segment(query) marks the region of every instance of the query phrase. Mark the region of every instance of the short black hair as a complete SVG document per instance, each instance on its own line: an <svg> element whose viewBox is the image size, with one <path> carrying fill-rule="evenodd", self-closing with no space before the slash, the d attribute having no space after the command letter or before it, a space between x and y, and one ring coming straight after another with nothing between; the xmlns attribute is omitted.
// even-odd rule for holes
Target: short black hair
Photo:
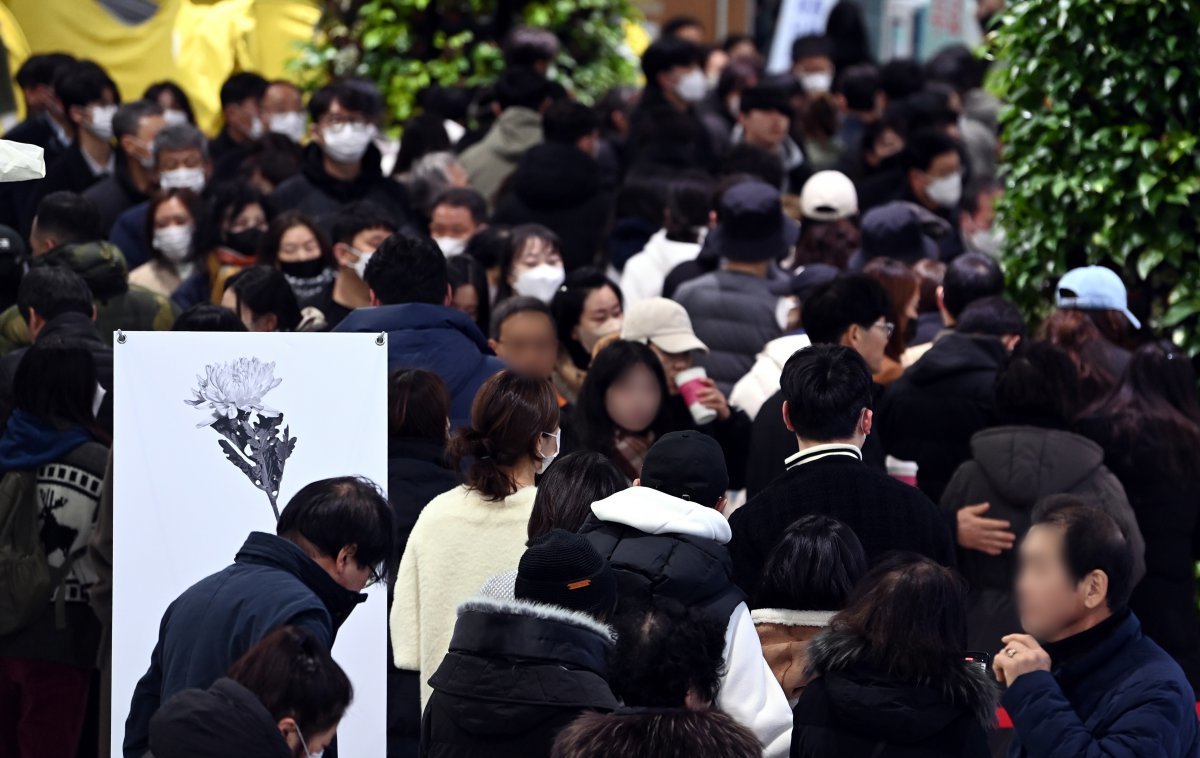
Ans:
<svg viewBox="0 0 1200 758"><path fill-rule="evenodd" d="M22 280L17 292L17 306L22 317L28 322L31 309L36 311L40 317L47 321L65 313L77 313L91 318L93 311L93 296L85 280L77 273L65 265L43 265L32 267Z"/></svg>
<svg viewBox="0 0 1200 758"><path fill-rule="evenodd" d="M704 30L704 25L698 18L688 15L678 15L670 18L665 21L660 28L660 36L663 38L674 38L683 30L689 28L699 29L702 33Z"/></svg>
<svg viewBox="0 0 1200 758"><path fill-rule="evenodd" d="M834 91L845 98L848 109L855 111L873 111L876 103L876 96L881 88L881 77L878 69L873 64L858 64L848 68L841 72L836 81Z"/></svg>
<svg viewBox="0 0 1200 758"><path fill-rule="evenodd" d="M960 207L962 211L973 215L978 212L982 200L985 196L993 194L1002 190L1003 186L995 177L984 175L986 176L974 177L964 189Z"/></svg>
<svg viewBox="0 0 1200 758"><path fill-rule="evenodd" d="M165 80L149 85L141 97L144 99L158 103L160 95L164 92L169 92L176 103L176 108L186 114L189 124L195 124L194 112L189 98L184 90L176 82L169 80Z"/></svg>
<svg viewBox="0 0 1200 758"><path fill-rule="evenodd" d="M239 316L227 308L209 303L203 303L191 307L179 315L175 320L172 331L191 332L247 332L247 328Z"/></svg>
<svg viewBox="0 0 1200 758"><path fill-rule="evenodd" d="M506 66L532 66L537 64L552 62L557 56L561 45L554 32L543 28L521 26L512 30L504 40L503 51Z"/></svg>
<svg viewBox="0 0 1200 758"><path fill-rule="evenodd" d="M448 274L445 256L430 238L418 238L401 234L392 234L371 256L365 271L365 279L378 300L385 305L416 303L443 305L448 287Z"/></svg>
<svg viewBox="0 0 1200 758"><path fill-rule="evenodd" d="M35 220L40 233L52 236L62 245L95 241L104 238L103 226L99 210L94 202L80 194L67 191L49 193L38 204L35 216Z"/></svg>
<svg viewBox="0 0 1200 758"><path fill-rule="evenodd" d="M971 303L982 298L1000 295L1004 289L1004 276L1000 266L993 257L981 253L966 253L955 258L948 264L943 280L943 304L951 316L957 319Z"/></svg>
<svg viewBox="0 0 1200 758"><path fill-rule="evenodd" d="M1104 571L1108 579L1107 605L1111 612L1118 613L1127 606L1133 589L1134 556L1129 536L1113 516L1101 508L1073 495L1054 495L1044 499L1035 506L1032 516L1032 525L1058 526L1063 529L1063 559L1072 578L1078 583L1094 570Z"/></svg>
<svg viewBox="0 0 1200 758"><path fill-rule="evenodd" d="M491 315L490 326L490 338L500 340L503 323L508 319L517 314L531 312L545 315L552 329L555 330L555 322L549 306L538 298L523 296L513 296L499 303Z"/></svg>
<svg viewBox="0 0 1200 758"><path fill-rule="evenodd" d="M957 141L942 131L934 130L923 130L912 134L906 141L904 151L906 168L927 171L938 156L949 153L959 153L959 145Z"/></svg>
<svg viewBox="0 0 1200 758"><path fill-rule="evenodd" d="M1075 364L1066 353L1048 342L1040 341L1033 342L1022 340L997 376L995 387L995 412L1000 422L1009 425L1022 425L1066 429L1074 420L1080 408L1081 396L1079 376Z"/></svg>
<svg viewBox="0 0 1200 758"><path fill-rule="evenodd" d="M239 311L243 306L256 316L275 314L277 321L277 332L293 332L303 319L296 296L284 274L279 270L267 265L255 265L246 267L226 279L225 290L233 290Z"/></svg>
<svg viewBox="0 0 1200 758"><path fill-rule="evenodd" d="M792 42L791 57L793 64L808 58L824 57L832 60L834 49L833 40L823 35L808 35L798 37Z"/></svg>
<svg viewBox="0 0 1200 758"><path fill-rule="evenodd" d="M806 440L821 441L847 439L853 436L863 410L871 408L874 394L874 384L871 372L864 359L853 349L839 345L814 345L793 353L783 368L780 382L782 393L789 406L789 418L797 435Z"/></svg>
<svg viewBox="0 0 1200 758"><path fill-rule="evenodd" d="M884 63L880 70L880 85L890 102L897 102L921 90L925 82L925 76L921 66L915 60L897 58Z"/></svg>
<svg viewBox="0 0 1200 758"><path fill-rule="evenodd" d="M1024 337L1027 331L1027 326L1023 315L1015 305L1002 296L997 295L978 299L970 304L957 319L956 331L966 334L980 334L1000 337L1013 335Z"/></svg>
<svg viewBox="0 0 1200 758"><path fill-rule="evenodd" d="M593 358L572 335L580 321L587 298L596 290L607 287L615 293L620 303L624 307L623 293L618 285L607 277L604 271L592 266L585 266L567 274L562 285L551 301L550 306L561 346L579 368L586 369Z"/></svg>
<svg viewBox="0 0 1200 758"><path fill-rule="evenodd" d="M77 60L72 56L65 53L52 53L32 55L23 62L16 72L14 79L20 87L27 88L42 85L53 85L58 72Z"/></svg>
<svg viewBox="0 0 1200 758"><path fill-rule="evenodd" d="M147 100L137 100L121 105L117 110L113 118L112 126L114 137L119 140L122 136L136 135L142 119L152 116L162 116L163 110L157 103Z"/></svg>
<svg viewBox="0 0 1200 758"><path fill-rule="evenodd" d="M593 108L572 100L564 100L555 103L548 108L543 116L543 129L545 141L549 143L572 144L596 132L600 125L599 115Z"/></svg>
<svg viewBox="0 0 1200 758"><path fill-rule="evenodd" d="M105 89L111 90L119 103L119 92L113 80L101 66L91 60L79 60L58 69L54 82L55 93L61 102L64 111L68 111L72 107L83 107L90 103L102 100Z"/></svg>
<svg viewBox="0 0 1200 758"><path fill-rule="evenodd" d="M475 190L465 187L451 187L437 195L430 206L431 210L440 205L444 205L457 208L464 208L468 210L475 224L482 224L488 221L487 203L483 196Z"/></svg>
<svg viewBox="0 0 1200 758"><path fill-rule="evenodd" d="M813 344L837 344L850 326L856 324L865 328L874 324L881 318L888 318L892 312L891 302L884 287L874 278L861 274L845 274L816 289L804 303L803 321L805 330Z"/></svg>
<svg viewBox="0 0 1200 758"><path fill-rule="evenodd" d="M227 78L220 88L220 103L222 108L232 105L240 104L249 99L260 100L268 85L267 80L259 74L251 72L237 72Z"/></svg>
<svg viewBox="0 0 1200 758"><path fill-rule="evenodd" d="M383 107L382 98L378 90L373 84L359 80L338 80L322 87L313 94L308 103L308 110L311 121L315 124L327 113L335 101L348 111L362 114L366 119L373 120L379 116Z"/></svg>
<svg viewBox="0 0 1200 758"><path fill-rule="evenodd" d="M748 175L758 179L776 188L782 187L785 175L784 165L779 155L763 148L743 142L732 147L720 162L719 175L725 177L736 175Z"/></svg>
<svg viewBox="0 0 1200 758"><path fill-rule="evenodd" d="M327 557L335 558L343 547L356 546L355 559L361 567L369 567L377 571L392 554L394 543L391 506L377 485L363 477L349 476L320 480L308 484L293 496L279 516L276 532L281 537L294 541L301 536Z"/></svg>
<svg viewBox="0 0 1200 758"><path fill-rule="evenodd" d="M501 76L494 87L496 100L502 111L512 107L522 107L532 110L539 110L550 96L549 81L530 67L522 66L509 67Z"/></svg>
<svg viewBox="0 0 1200 758"><path fill-rule="evenodd" d="M333 217L331 225L331 243L352 244L355 237L364 230L373 229L385 229L393 235L398 229L395 217L381 206L369 200L362 200L341 206Z"/></svg>
<svg viewBox="0 0 1200 758"><path fill-rule="evenodd" d="M703 51L697 46L689 41L674 37L663 37L651 44L644 52L642 58L642 69L647 81L647 87L657 89L659 85L655 79L658 75L677 67L689 67L702 64Z"/></svg>
<svg viewBox="0 0 1200 758"><path fill-rule="evenodd" d="M802 517L788 527L765 561L754 597L754 608L769 608L816 611L836 611L842 609L854 588L867 571L867 561L860 541L851 528L843 522L825 515L814 514Z"/></svg>
<svg viewBox="0 0 1200 758"><path fill-rule="evenodd" d="M969 47L963 44L953 44L942 48L925 62L925 70L928 80L948 84L961 94L982 87L988 64L985 60L976 57Z"/></svg>
<svg viewBox="0 0 1200 758"><path fill-rule="evenodd" d="M735 91L740 91L749 86L751 82L758 82L759 74L758 69L752 64L743 60L733 60L720 72L715 90L718 99L723 101Z"/></svg>

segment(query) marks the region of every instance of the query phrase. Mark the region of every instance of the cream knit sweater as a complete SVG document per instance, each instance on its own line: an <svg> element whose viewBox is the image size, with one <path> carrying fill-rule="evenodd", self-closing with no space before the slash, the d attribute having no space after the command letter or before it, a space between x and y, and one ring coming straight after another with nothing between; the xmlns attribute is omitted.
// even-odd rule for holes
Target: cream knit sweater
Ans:
<svg viewBox="0 0 1200 758"><path fill-rule="evenodd" d="M487 501L478 492L463 485L438 496L423 509L414 527L398 569L389 626L396 668L420 671L422 709L432 692L427 682L448 651L460 603L477 595L484 582L492 576L515 568L525 550L528 523L536 492L534 486L522 489L502 501Z"/></svg>

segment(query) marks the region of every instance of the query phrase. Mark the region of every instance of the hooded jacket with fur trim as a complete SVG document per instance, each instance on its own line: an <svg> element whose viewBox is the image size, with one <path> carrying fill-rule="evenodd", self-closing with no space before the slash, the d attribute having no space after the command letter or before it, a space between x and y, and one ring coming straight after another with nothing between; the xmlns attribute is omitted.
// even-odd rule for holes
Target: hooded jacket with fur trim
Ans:
<svg viewBox="0 0 1200 758"><path fill-rule="evenodd" d="M497 758L548 755L557 733L585 711L613 711L619 706L607 683L607 657L614 640L614 631L586 613L518 600L507 601L478 596L461 604L449 652L429 681L434 690L423 715L422 756L491 756Z"/></svg>
<svg viewBox="0 0 1200 758"><path fill-rule="evenodd" d="M795 758L813 758L836 755L842 758L974 758L990 756L986 730L993 722L1000 689L986 672L964 662L922 682L903 681L867 663L865 643L859 637L832 628L812 639L808 649L808 671L815 677L804 690L796 707L791 756Z"/></svg>

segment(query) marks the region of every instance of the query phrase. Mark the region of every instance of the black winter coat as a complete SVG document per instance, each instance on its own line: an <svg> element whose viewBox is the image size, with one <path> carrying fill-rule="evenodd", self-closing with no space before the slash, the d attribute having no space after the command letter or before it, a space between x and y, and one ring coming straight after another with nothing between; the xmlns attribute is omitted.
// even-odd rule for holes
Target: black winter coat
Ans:
<svg viewBox="0 0 1200 758"><path fill-rule="evenodd" d="M1146 575L1134 590L1129 604L1141 621L1143 632L1175 659L1184 671L1193 689L1200 691L1200 621L1195 600L1195 562L1200 560L1200 460L1187 472L1172 470L1163 446L1170 443L1150 433L1140 434L1134 441L1118 439L1113 419L1100 414L1081 421L1079 431L1103 447L1105 464L1122 483L1146 544ZM1189 452L1193 460L1200 459L1200 449Z"/></svg>
<svg viewBox="0 0 1200 758"><path fill-rule="evenodd" d="M1115 476L1103 465L1103 451L1087 438L1064 431L1028 426L1002 426L979 432L971 439L973 457L958 469L942 496L941 505L950 517L963 507L986 502L992 506L983 517L1008 520L1019 542L1029 528L1032 511L1039 500L1053 494L1079 494L1112 515L1128 534L1135 554L1134 579L1139 580L1145 574L1144 543L1122 486ZM962 548L959 552L959 568L972 587L968 600L968 649L992 652L1000 647L1001 637L1021 628L1013 597L1017 566L1015 550L996 556Z"/></svg>
<svg viewBox="0 0 1200 758"><path fill-rule="evenodd" d="M600 167L596 160L573 145L546 143L530 148L520 160L497 204L492 222L496 224L515 225L530 223L542 224L556 233L561 239L564 268L569 272L584 266L595 265L611 221L613 199L610 193L602 189Z"/></svg>
<svg viewBox="0 0 1200 758"><path fill-rule="evenodd" d="M829 630L814 638L808 647L809 670L818 675L805 689L795 708L791 758L966 758L986 758L990 755L986 730L993 721L1000 690L987 673L964 662L950 668L923 684L902 681L865 663L863 641L844 632Z"/></svg>
<svg viewBox="0 0 1200 758"><path fill-rule="evenodd" d="M866 466L859 459L843 455L835 455L792 466L786 473L732 514L730 520L733 536L729 546L733 564L735 581L751 598L755 594L765 560L787 527L803 516L818 514L844 521L855 533L861 542L868 561L873 562L886 552L897 550L914 552L948 566L955 566L954 540L947 521L932 502L917 489Z"/></svg>
<svg viewBox="0 0 1200 758"><path fill-rule="evenodd" d="M287 625L299 625L314 633L321 643L331 649L338 628L367 596L343 588L295 544L274 535L256 532L250 534L231 566L196 583L176 599L163 614L158 641L151 655L150 668L134 688L123 746L126 758L142 758L147 750L149 720L164 701L183 689L211 686L239 658L274 630Z"/></svg>
<svg viewBox="0 0 1200 758"><path fill-rule="evenodd" d="M875 417L876 430L887 453L897 458L918 463L918 486L936 503L958 466L970 458L970 439L973 434L991 425L994 419L994 383L1007 352L1002 342L995 337L948 333L932 345L928 351L882 394Z"/></svg>
<svg viewBox="0 0 1200 758"><path fill-rule="evenodd" d="M150 748L155 758L289 758L293 755L271 714L255 694L234 680L221 677L208 689L190 689L181 691L164 704L150 721Z"/></svg>
<svg viewBox="0 0 1200 758"><path fill-rule="evenodd" d="M390 214L398 228L408 227L411 216L407 192L402 184L382 175L380 166L381 156L376 147L370 145L362 160L362 172L353 181L343 181L330 176L324 168L323 154L319 146L311 144L306 148L301 172L279 184L269 198L278 210L297 210L314 219L327 235L330 231L333 217L345 204L365 200L373 202Z"/></svg>
<svg viewBox="0 0 1200 758"><path fill-rule="evenodd" d="M423 715L421 755L431 758L473 758L486 755L490 758L533 758L548 756L557 733L586 710L610 712L619 706L606 681L607 659L613 639L609 629L587 615L550 606L480 597L461 605L449 652L429 681L433 691Z"/></svg>

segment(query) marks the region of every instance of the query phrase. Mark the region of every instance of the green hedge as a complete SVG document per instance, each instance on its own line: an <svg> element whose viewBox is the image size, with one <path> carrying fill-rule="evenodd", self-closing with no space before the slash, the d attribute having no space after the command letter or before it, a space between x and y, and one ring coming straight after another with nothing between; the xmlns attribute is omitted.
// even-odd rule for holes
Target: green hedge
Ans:
<svg viewBox="0 0 1200 758"><path fill-rule="evenodd" d="M1138 295L1148 298L1153 307L1152 325L1169 331L1175 340L1193 354L1200 352L1200 225L1200 137L1200 0L1011 0L990 40L989 49L996 62L989 85L1008 105L1001 116L1008 189L998 211L1009 245L1006 269L1014 296L1036 317L1052 300L1053 282L1069 267L1089 263L1108 263L1122 270Z"/></svg>
<svg viewBox="0 0 1200 758"><path fill-rule="evenodd" d="M479 85L493 81L504 66L498 42L492 35L499 6L520 6L515 22L554 31L562 43L553 78L591 104L614 86L635 81L638 62L624 50L625 37L624 22L641 18L632 0L536 0L516 4L499 0L366 0L329 0L315 40L303 50L294 65L311 87L335 77L358 76L377 81L396 120L401 122L413 115L416 94L427 85Z"/></svg>

